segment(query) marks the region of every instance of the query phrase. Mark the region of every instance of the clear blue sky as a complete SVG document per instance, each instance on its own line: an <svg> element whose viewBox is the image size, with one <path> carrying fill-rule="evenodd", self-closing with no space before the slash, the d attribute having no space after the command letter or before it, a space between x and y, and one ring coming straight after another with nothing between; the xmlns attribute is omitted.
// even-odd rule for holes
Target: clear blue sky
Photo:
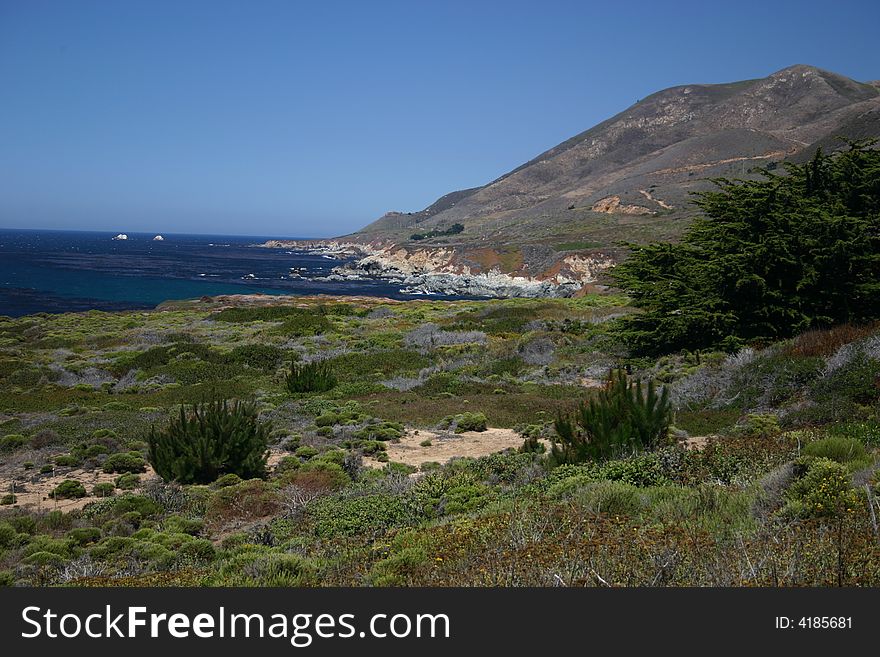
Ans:
<svg viewBox="0 0 880 657"><path fill-rule="evenodd" d="M653 92L677 84L721 82L763 76L794 63L808 63L861 80L880 78L880 2L872 1L602 2L357 1L87 1L0 0L0 227L13 227L312 236L325 236L352 231L389 210L416 211L450 190L482 184Z"/></svg>

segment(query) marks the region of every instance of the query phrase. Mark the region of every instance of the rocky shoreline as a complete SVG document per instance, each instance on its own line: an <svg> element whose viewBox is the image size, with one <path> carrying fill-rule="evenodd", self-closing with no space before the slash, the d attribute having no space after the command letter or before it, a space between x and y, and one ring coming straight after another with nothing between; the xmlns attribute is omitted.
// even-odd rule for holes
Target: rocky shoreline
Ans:
<svg viewBox="0 0 880 657"><path fill-rule="evenodd" d="M615 263L609 255L564 255L547 269L530 276L522 272L502 272L497 266L485 271L465 261L458 250L446 247L407 249L392 243L365 243L336 240L309 241L270 240L256 246L267 248L280 248L321 255L345 261L326 275L315 280L337 281L377 279L399 284L402 293L416 295L450 295L495 298L557 298L577 296L587 286L596 286L600 274Z"/></svg>

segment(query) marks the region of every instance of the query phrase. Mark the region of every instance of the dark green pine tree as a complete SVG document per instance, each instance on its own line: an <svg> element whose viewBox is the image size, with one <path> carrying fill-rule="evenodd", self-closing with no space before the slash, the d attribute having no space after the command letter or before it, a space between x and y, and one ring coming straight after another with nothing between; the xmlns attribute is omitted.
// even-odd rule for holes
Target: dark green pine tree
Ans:
<svg viewBox="0 0 880 657"><path fill-rule="evenodd" d="M557 437L551 444L551 460L555 465L599 461L628 456L646 450L653 450L666 442L671 419L671 406L666 388L659 395L652 380L644 389L641 382L630 383L625 373L611 371L605 387L595 397L580 405L572 416L559 416L554 424Z"/></svg>
<svg viewBox="0 0 880 657"><path fill-rule="evenodd" d="M759 344L792 336L801 331L848 322L864 322L880 318L880 151L873 149L874 142L851 142L848 149L828 156L819 151L804 165L785 165L785 176L763 169L763 181L716 179L717 190L698 194L695 202L701 212L679 244L632 245L632 256L613 271L617 280L643 312L620 321L617 332L638 354L654 355L685 349L716 348L735 349L745 344Z"/></svg>
<svg viewBox="0 0 880 657"><path fill-rule="evenodd" d="M271 425L259 419L255 404L237 401L230 406L225 399L194 405L188 412L182 404L178 417L172 419L164 430L151 429L148 442L150 463L161 477L167 481L202 484L211 483L224 474L235 474L245 479L266 477L267 448Z"/></svg>

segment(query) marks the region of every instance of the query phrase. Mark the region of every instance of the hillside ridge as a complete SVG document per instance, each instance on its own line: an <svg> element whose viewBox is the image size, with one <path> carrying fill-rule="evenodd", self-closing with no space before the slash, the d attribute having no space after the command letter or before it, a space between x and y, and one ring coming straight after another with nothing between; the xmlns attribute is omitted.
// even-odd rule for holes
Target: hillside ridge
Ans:
<svg viewBox="0 0 880 657"><path fill-rule="evenodd" d="M860 139L880 136L880 87L808 65L797 64L758 79L716 84L685 84L657 91L608 119L552 147L485 185L449 192L419 212L390 212L356 232L331 240L308 242L270 241L266 246L320 249L329 254L353 258L330 274L342 280L376 276L400 282L403 289L421 294L444 293L486 296L568 296L607 283L601 274L625 255L621 242L675 241L689 224L694 211L692 194L710 188L715 178L758 178L763 167L774 169L784 161L802 162L821 148L826 151L841 147L843 138Z"/></svg>

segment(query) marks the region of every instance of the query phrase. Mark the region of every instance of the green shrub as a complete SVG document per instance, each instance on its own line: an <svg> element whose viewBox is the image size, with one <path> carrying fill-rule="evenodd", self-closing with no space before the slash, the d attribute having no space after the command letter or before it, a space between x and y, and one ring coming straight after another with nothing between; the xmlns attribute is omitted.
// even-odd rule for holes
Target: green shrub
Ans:
<svg viewBox="0 0 880 657"><path fill-rule="evenodd" d="M669 526L677 526L709 533L720 541L729 541L754 530L753 512L755 500L751 493L713 484L702 484L696 487L664 486L641 489L641 500L644 508L642 516L646 520Z"/></svg>
<svg viewBox="0 0 880 657"><path fill-rule="evenodd" d="M294 453L294 455L301 459L306 460L310 459L315 456L319 453L317 449L313 447L309 446L299 446Z"/></svg>
<svg viewBox="0 0 880 657"><path fill-rule="evenodd" d="M196 519L185 518L179 515L171 515L163 520L163 528L168 532L192 535L194 536L199 534L203 527L203 521Z"/></svg>
<svg viewBox="0 0 880 657"><path fill-rule="evenodd" d="M220 565L214 584L228 586L293 587L299 587L313 584L315 579L315 568L304 558L297 555L253 550L237 554Z"/></svg>
<svg viewBox="0 0 880 657"><path fill-rule="evenodd" d="M295 435L286 440L283 445L283 449L287 451L292 452L296 450L300 445L302 437L299 435Z"/></svg>
<svg viewBox="0 0 880 657"><path fill-rule="evenodd" d="M115 479L115 487L121 490L133 490L140 486L140 478L138 475L131 473L125 473Z"/></svg>
<svg viewBox="0 0 880 657"><path fill-rule="evenodd" d="M497 483L515 483L530 479L538 465L538 461L533 454L525 453L508 452L493 454L475 459L464 458L451 461L447 466L449 470L470 472L481 480Z"/></svg>
<svg viewBox="0 0 880 657"><path fill-rule="evenodd" d="M74 528L67 532L66 537L77 545L82 546L97 542L101 537L101 530L95 527L82 527L78 528Z"/></svg>
<svg viewBox="0 0 880 657"><path fill-rule="evenodd" d="M744 423L737 425L736 432L741 435L759 437L767 437L779 434L781 430L779 423L778 417L772 414L761 414L751 413L747 415Z"/></svg>
<svg viewBox="0 0 880 657"><path fill-rule="evenodd" d="M74 555L75 546L74 542L67 539L59 539L43 534L38 534L31 539L26 546L23 547L22 554L26 556L41 552L46 552L51 553L63 558L69 558Z"/></svg>
<svg viewBox="0 0 880 657"><path fill-rule="evenodd" d="M601 513L613 516L631 516L636 515L640 512L642 507L639 489L629 484L617 481L600 481L585 485L576 492L575 499L578 505L589 510L594 513Z"/></svg>
<svg viewBox="0 0 880 657"><path fill-rule="evenodd" d="M832 407L825 409L829 415L828 419L839 420L847 420L852 418L852 412L860 405L868 405L876 403L880 397L880 359L869 357L863 349L856 352L848 362L837 368L829 375L818 380L814 390L814 399L819 405Z"/></svg>
<svg viewBox="0 0 880 657"><path fill-rule="evenodd" d="M486 431L488 422L486 416L482 413L465 412L465 413L456 415L446 416L439 424L440 428L449 429L454 430L455 433L462 433L466 431L475 431L479 432Z"/></svg>
<svg viewBox="0 0 880 657"><path fill-rule="evenodd" d="M141 473L146 471L147 464L143 457L137 452L129 452L127 453L116 453L107 458L102 465L102 468L105 473Z"/></svg>
<svg viewBox="0 0 880 657"><path fill-rule="evenodd" d="M294 484L305 489L328 492L340 489L351 483L351 478L344 468L335 463L331 463L318 460L312 460L290 472L285 477L286 483Z"/></svg>
<svg viewBox="0 0 880 657"><path fill-rule="evenodd" d="M155 569L167 569L175 563L177 556L176 551L179 546L172 545L172 549L163 545L160 536L153 534L139 534L141 538L117 536L106 537L102 539L94 546L89 551L92 558L101 561L108 561L122 564L134 561L144 563Z"/></svg>
<svg viewBox="0 0 880 657"><path fill-rule="evenodd" d="M274 372L276 367L284 355L284 351L275 345L258 344L237 345L230 353L230 359L235 362L244 364L252 368L271 373Z"/></svg>
<svg viewBox="0 0 880 657"><path fill-rule="evenodd" d="M0 439L0 453L5 452L11 452L27 444L28 440L23 435L17 434L9 434Z"/></svg>
<svg viewBox="0 0 880 657"><path fill-rule="evenodd" d="M349 484L352 480L341 464L329 460L325 460L318 458L314 458L302 465L297 471L297 479L306 476L310 473L319 473L331 487L336 488Z"/></svg>
<svg viewBox="0 0 880 657"><path fill-rule="evenodd" d="M274 475L277 477L294 471L300 468L301 462L296 456L284 456L277 463L274 470Z"/></svg>
<svg viewBox="0 0 880 657"><path fill-rule="evenodd" d="M0 497L0 505L11 505L17 503L17 498L13 493L8 493Z"/></svg>
<svg viewBox="0 0 880 657"><path fill-rule="evenodd" d="M163 372L174 379L178 383L184 385L194 385L206 382L230 381L242 373L239 366L231 364L207 362L190 359L183 359L173 361L163 368Z"/></svg>
<svg viewBox="0 0 880 657"><path fill-rule="evenodd" d="M589 462L579 465L564 465L557 468L541 484L547 488L548 496L553 498L569 496L572 492L586 485L602 481L611 481L623 483L635 487L644 488L654 486L665 486L671 483L660 457L655 453L646 453L627 459L606 461L601 463Z"/></svg>
<svg viewBox="0 0 880 657"><path fill-rule="evenodd" d="M856 439L839 436L832 436L806 444L802 451L804 455L819 458L825 458L843 464L855 463L859 465L870 465L870 460L864 445Z"/></svg>
<svg viewBox="0 0 880 657"><path fill-rule="evenodd" d="M337 385L337 380L330 363L316 361L307 363L301 363L292 362L289 374L286 379L286 384L289 391L294 394L329 391Z"/></svg>
<svg viewBox="0 0 880 657"><path fill-rule="evenodd" d="M562 499L570 497L583 488L597 482L592 472L581 472L579 473L571 473L564 478L545 481L547 497L551 499Z"/></svg>
<svg viewBox="0 0 880 657"><path fill-rule="evenodd" d="M35 519L29 514L21 513L9 516L6 516L5 521L14 528L16 532L26 535L35 535L37 528L37 524Z"/></svg>
<svg viewBox="0 0 880 657"><path fill-rule="evenodd" d="M423 368L431 365L431 360L426 356L413 349L403 349L397 348L385 350L366 352L352 352L335 357L328 361L340 379L348 383L359 381L372 381L388 378L398 373L410 372L417 373ZM378 390L385 389L380 386Z"/></svg>
<svg viewBox="0 0 880 657"><path fill-rule="evenodd" d="M145 518L158 514L162 511L162 507L152 499L139 495L126 494L110 500L106 500L111 504L110 508L115 515L119 516L123 516L128 513L136 513Z"/></svg>
<svg viewBox="0 0 880 657"><path fill-rule="evenodd" d="M828 430L830 436L839 435L853 438L866 445L873 446L880 446L880 421L874 420L855 422L849 422L833 425Z"/></svg>
<svg viewBox="0 0 880 657"><path fill-rule="evenodd" d="M234 486L230 486L217 490L208 501L205 517L206 522L213 525L223 525L227 523L240 523L268 516L274 514L279 509L279 499L276 487L260 479L251 479Z"/></svg>
<svg viewBox="0 0 880 657"><path fill-rule="evenodd" d="M338 425L354 425L370 418L369 416L362 412L360 405L355 402L350 402L340 407L337 407L332 410L327 410L316 417L315 422L316 426L321 427L328 427Z"/></svg>
<svg viewBox="0 0 880 657"><path fill-rule="evenodd" d="M212 561L215 557L217 552L213 544L208 539L196 539L184 542L178 550L178 559L186 561L207 562Z"/></svg>
<svg viewBox="0 0 880 657"><path fill-rule="evenodd" d="M344 462L346 454L344 450L338 449L330 449L321 453L312 459L312 461L320 461L328 463L333 463L342 466Z"/></svg>
<svg viewBox="0 0 880 657"><path fill-rule="evenodd" d="M597 397L581 404L573 419L560 415L554 424L558 439L552 442L551 459L554 464L577 463L593 460L599 461L657 448L667 440L671 417L671 407L668 396L668 387L658 396L652 380L644 391L641 382L629 383L623 371L609 373L607 388L599 392Z"/></svg>
<svg viewBox="0 0 880 657"><path fill-rule="evenodd" d="M377 460L387 463L382 472L389 474L393 474L408 475L417 472L418 468L415 466L399 462L388 462L388 458L386 453L382 453L378 455Z"/></svg>
<svg viewBox="0 0 880 657"><path fill-rule="evenodd" d="M230 473L220 476L217 480L212 483L212 488L218 489L238 485L243 481L241 477L233 473Z"/></svg>
<svg viewBox="0 0 880 657"><path fill-rule="evenodd" d="M45 551L41 551L39 552L35 552L27 556L23 559L24 563L40 567L60 567L64 562L64 558L57 554Z"/></svg>
<svg viewBox="0 0 880 657"><path fill-rule="evenodd" d="M546 447L540 440L540 434L528 434L524 434L524 439L522 445L517 449L521 453L525 453L544 454L546 451Z"/></svg>
<svg viewBox="0 0 880 657"><path fill-rule="evenodd" d="M428 556L423 548L419 546L406 547L384 559L376 562L370 570L369 581L374 586L398 586L406 583L407 575L416 571L421 567L429 563Z"/></svg>
<svg viewBox="0 0 880 657"><path fill-rule="evenodd" d="M157 473L167 481L177 481L181 483L211 483L222 475L232 473L246 479L266 477L267 442L271 429L270 423L259 420L255 405L236 401L231 407L225 400L194 405L189 413L181 405L179 417L171 420L165 429L157 432L153 426L149 438L149 459Z"/></svg>
<svg viewBox="0 0 880 657"><path fill-rule="evenodd" d="M384 421L378 422L372 421L352 434L354 438L369 441L393 441L398 440L404 436L406 431L404 425L398 422Z"/></svg>
<svg viewBox="0 0 880 657"><path fill-rule="evenodd" d="M42 522L44 527L54 531L68 528L70 526L72 518L69 514L64 514L64 512L60 510L52 510L43 517Z"/></svg>
<svg viewBox="0 0 880 657"><path fill-rule="evenodd" d="M596 479L619 481L635 486L642 487L668 485L670 482L663 464L656 453L646 453L628 459L607 461L599 465L595 470Z"/></svg>
<svg viewBox="0 0 880 657"><path fill-rule="evenodd" d="M359 450L364 456L372 456L386 451L386 446L384 442L376 440L358 440L354 441L349 441L348 447Z"/></svg>
<svg viewBox="0 0 880 657"><path fill-rule="evenodd" d="M84 486L81 482L74 480L68 479L63 481L53 490L52 495L57 498L68 498L72 499L85 497L87 492Z"/></svg>
<svg viewBox="0 0 880 657"><path fill-rule="evenodd" d="M310 312L309 310L293 306L275 305L271 306L235 307L225 308L211 316L212 320L234 323L245 323L259 321L280 321L292 316Z"/></svg>
<svg viewBox="0 0 880 657"><path fill-rule="evenodd" d="M82 463L83 460L72 454L68 454L66 455L60 455L55 458L55 465L61 467L79 467Z"/></svg>
<svg viewBox="0 0 880 657"><path fill-rule="evenodd" d="M299 313L291 316L284 320L278 330L282 335L293 337L299 337L320 335L332 329L333 327L329 320L321 314L302 309Z"/></svg>
<svg viewBox="0 0 880 657"><path fill-rule="evenodd" d="M100 444L94 444L87 447L82 453L83 457L87 459L94 459L104 454L109 453L109 449L106 445Z"/></svg>
<svg viewBox="0 0 880 657"><path fill-rule="evenodd" d="M430 517L471 512L484 506L495 496L493 489L480 481L470 472L460 472L443 474L434 472L427 474L415 483L409 492L409 496L420 512Z"/></svg>
<svg viewBox="0 0 880 657"><path fill-rule="evenodd" d="M411 235L409 239L415 241L419 241L436 237L454 235L463 232L465 228L463 224L455 223L448 228L444 229L435 229L422 233L415 233Z"/></svg>
<svg viewBox="0 0 880 657"><path fill-rule="evenodd" d="M86 409L77 405L73 405L57 411L57 414L63 417L71 417L75 416L82 415L88 412Z"/></svg>
<svg viewBox="0 0 880 657"><path fill-rule="evenodd" d="M368 495L363 497L347 498L328 498L317 501L308 508L308 514L314 520L316 534L323 538L328 538L366 534L375 536L381 534L390 527L405 523L411 516L411 511L400 497L389 495Z"/></svg>
<svg viewBox="0 0 880 657"><path fill-rule="evenodd" d="M858 492L852 487L848 470L844 465L826 458L804 457L796 463L803 472L802 476L792 484L787 493L788 502L782 511L783 515L807 517L838 517L851 512L861 506Z"/></svg>
<svg viewBox="0 0 880 657"><path fill-rule="evenodd" d="M93 486L92 495L99 498L112 496L115 492L115 488L114 484L107 482L103 483L98 483Z"/></svg>

